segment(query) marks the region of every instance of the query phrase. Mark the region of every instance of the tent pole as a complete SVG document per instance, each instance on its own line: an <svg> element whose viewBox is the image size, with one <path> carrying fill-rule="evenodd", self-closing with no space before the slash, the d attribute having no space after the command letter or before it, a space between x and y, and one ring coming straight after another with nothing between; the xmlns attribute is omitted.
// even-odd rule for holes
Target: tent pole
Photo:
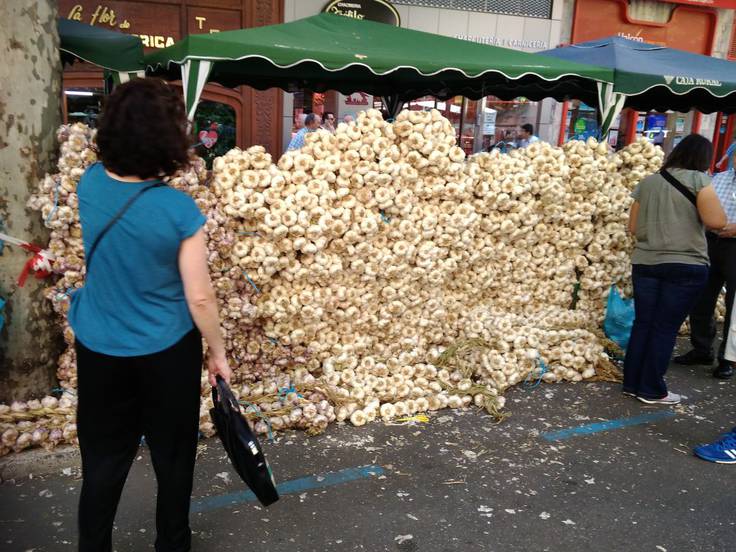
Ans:
<svg viewBox="0 0 736 552"><path fill-rule="evenodd" d="M628 120L628 127L624 146L625 145L628 145L634 142L636 135L636 126L638 119L638 111L633 109L629 109Z"/></svg>
<svg viewBox="0 0 736 552"><path fill-rule="evenodd" d="M723 112L718 112L716 116L716 122L714 126L712 141L713 147L713 156L711 162L710 169L712 173L716 163L720 158L719 152L721 148L721 136L720 129L722 125Z"/></svg>
<svg viewBox="0 0 736 552"><path fill-rule="evenodd" d="M722 149L724 154L731 143L734 130L734 125L736 122L736 115L732 114L727 117L727 122Z"/></svg>
<svg viewBox="0 0 736 552"><path fill-rule="evenodd" d="M558 136L558 146L562 146L564 144L567 133L567 118L569 111L569 101L566 100L562 102L562 107L561 118Z"/></svg>
<svg viewBox="0 0 736 552"><path fill-rule="evenodd" d="M695 111L692 126L691 133L696 134L700 133L701 126L702 122L702 113L698 111Z"/></svg>

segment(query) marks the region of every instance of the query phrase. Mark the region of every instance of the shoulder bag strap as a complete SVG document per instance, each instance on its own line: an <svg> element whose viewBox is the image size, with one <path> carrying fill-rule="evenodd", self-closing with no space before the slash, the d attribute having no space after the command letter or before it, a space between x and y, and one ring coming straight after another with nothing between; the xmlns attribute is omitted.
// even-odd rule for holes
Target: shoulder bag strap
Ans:
<svg viewBox="0 0 736 552"><path fill-rule="evenodd" d="M677 179L670 173L667 170L663 169L660 172L661 176L670 184L675 188L693 204L697 209L697 201L696 196L693 192L688 189Z"/></svg>
<svg viewBox="0 0 736 552"><path fill-rule="evenodd" d="M139 197L149 190L157 187L161 187L167 185L161 182L158 182L144 187L132 196L119 211L115 214L98 235L90 248L89 252L86 256L86 266L88 272L91 262L94 253L101 240L116 222L118 222L125 213Z"/></svg>

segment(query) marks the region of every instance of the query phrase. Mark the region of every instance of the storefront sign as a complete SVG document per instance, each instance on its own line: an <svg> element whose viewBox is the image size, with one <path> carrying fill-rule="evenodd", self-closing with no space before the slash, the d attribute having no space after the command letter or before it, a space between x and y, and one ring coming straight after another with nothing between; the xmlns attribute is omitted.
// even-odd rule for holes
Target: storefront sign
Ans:
<svg viewBox="0 0 736 552"><path fill-rule="evenodd" d="M669 20L665 23L636 20L629 16L627 0L576 0L572 37L572 43L577 43L600 39L610 36L619 36L632 40L676 48L694 53L710 55L712 51L713 41L717 20L717 13L713 10L681 5L675 7Z"/></svg>
<svg viewBox="0 0 736 552"><path fill-rule="evenodd" d="M386 0L332 0L323 8L323 12L349 17L361 20L371 20L396 26L400 26L400 16L397 10Z"/></svg>
<svg viewBox="0 0 736 552"><path fill-rule="evenodd" d="M187 7L187 32L190 34L210 34L222 31L226 31L240 29L243 27L241 20L241 12L234 10L193 7Z"/></svg>
<svg viewBox="0 0 736 552"><path fill-rule="evenodd" d="M668 85L673 83L677 85L690 86L697 86L720 87L722 86L722 81L711 79L696 78L685 76L674 76L664 75L663 77Z"/></svg>
<svg viewBox="0 0 736 552"><path fill-rule="evenodd" d="M344 102L346 106L369 106L371 102L371 98L368 94L361 92L356 92L346 97Z"/></svg>
<svg viewBox="0 0 736 552"><path fill-rule="evenodd" d="M483 135L495 135L496 127L497 111L486 107L484 112L483 125Z"/></svg>
<svg viewBox="0 0 736 552"><path fill-rule="evenodd" d="M518 49L541 50L549 49L549 43L544 40L527 40L515 38L509 38L493 36L456 35L455 38L472 42L494 46Z"/></svg>
<svg viewBox="0 0 736 552"><path fill-rule="evenodd" d="M60 0L59 13L70 19L127 33L140 37L144 47L160 49L173 45L180 37L179 29L180 7L176 6L147 3L144 7L140 2L118 1L108 1L103 3L86 1Z"/></svg>

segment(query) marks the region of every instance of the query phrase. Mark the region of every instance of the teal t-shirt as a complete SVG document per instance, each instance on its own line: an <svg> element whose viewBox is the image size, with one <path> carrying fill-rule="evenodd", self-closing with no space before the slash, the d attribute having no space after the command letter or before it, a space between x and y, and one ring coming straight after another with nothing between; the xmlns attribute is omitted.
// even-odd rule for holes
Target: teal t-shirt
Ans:
<svg viewBox="0 0 736 552"><path fill-rule="evenodd" d="M68 318L76 336L84 346L96 352L113 356L139 356L161 351L173 345L194 327L185 297L178 265L178 253L181 242L195 233L206 221L192 198L184 193L168 187L159 187L146 191L111 228L98 245L83 287L73 294ZM79 211L85 251L89 250L97 235L118 212L132 195L151 182L139 183L122 182L107 175L100 162L87 169L78 184Z"/></svg>

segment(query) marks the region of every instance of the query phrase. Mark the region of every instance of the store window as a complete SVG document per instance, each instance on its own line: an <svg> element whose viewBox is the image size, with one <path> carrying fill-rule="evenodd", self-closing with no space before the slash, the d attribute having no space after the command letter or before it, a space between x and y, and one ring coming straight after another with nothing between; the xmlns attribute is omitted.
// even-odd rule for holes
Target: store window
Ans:
<svg viewBox="0 0 736 552"><path fill-rule="evenodd" d="M651 111L653 112L641 112L637 114L635 134L635 139L643 136L656 145L658 145L664 149L665 153L669 153L687 135L691 132L694 115L693 113L686 113L672 112L662 113Z"/></svg>
<svg viewBox="0 0 736 552"><path fill-rule="evenodd" d="M538 135L539 111L540 102L532 101L525 98L518 98L506 101L493 97L487 97L485 101L485 113L486 123L482 133L484 150L488 150L494 147L500 147L506 150L517 146L521 137L519 133L522 125L531 124Z"/></svg>
<svg viewBox="0 0 736 552"><path fill-rule="evenodd" d="M205 100L199 103L196 111L194 123L195 149L196 153L206 161L209 169L212 163L215 158L223 155L236 146L236 113L234 108L228 104Z"/></svg>
<svg viewBox="0 0 736 552"><path fill-rule="evenodd" d="M438 109L453 125L458 143L468 155L497 148L505 152L518 146L520 126L529 123L536 127L538 117L539 103L522 98L506 101L491 96L475 101L458 96L446 101L427 96L408 103L405 108L416 110Z"/></svg>
<svg viewBox="0 0 736 552"><path fill-rule="evenodd" d="M301 90L293 94L293 116L291 133L292 137L303 127L304 115L311 113L315 113L322 116L326 109L325 104L330 93L320 93L307 90Z"/></svg>
<svg viewBox="0 0 736 552"><path fill-rule="evenodd" d="M63 103L64 121L70 124L80 122L86 124L92 128L96 128L98 118L102 108L104 93L103 88L73 88L64 91Z"/></svg>
<svg viewBox="0 0 736 552"><path fill-rule="evenodd" d="M598 137L598 126L597 111L595 107L589 106L583 102L578 100L569 101L569 106L567 114L566 126L567 132L566 131L565 141L574 140L586 140L590 137ZM617 138L618 134L618 127L612 131Z"/></svg>

